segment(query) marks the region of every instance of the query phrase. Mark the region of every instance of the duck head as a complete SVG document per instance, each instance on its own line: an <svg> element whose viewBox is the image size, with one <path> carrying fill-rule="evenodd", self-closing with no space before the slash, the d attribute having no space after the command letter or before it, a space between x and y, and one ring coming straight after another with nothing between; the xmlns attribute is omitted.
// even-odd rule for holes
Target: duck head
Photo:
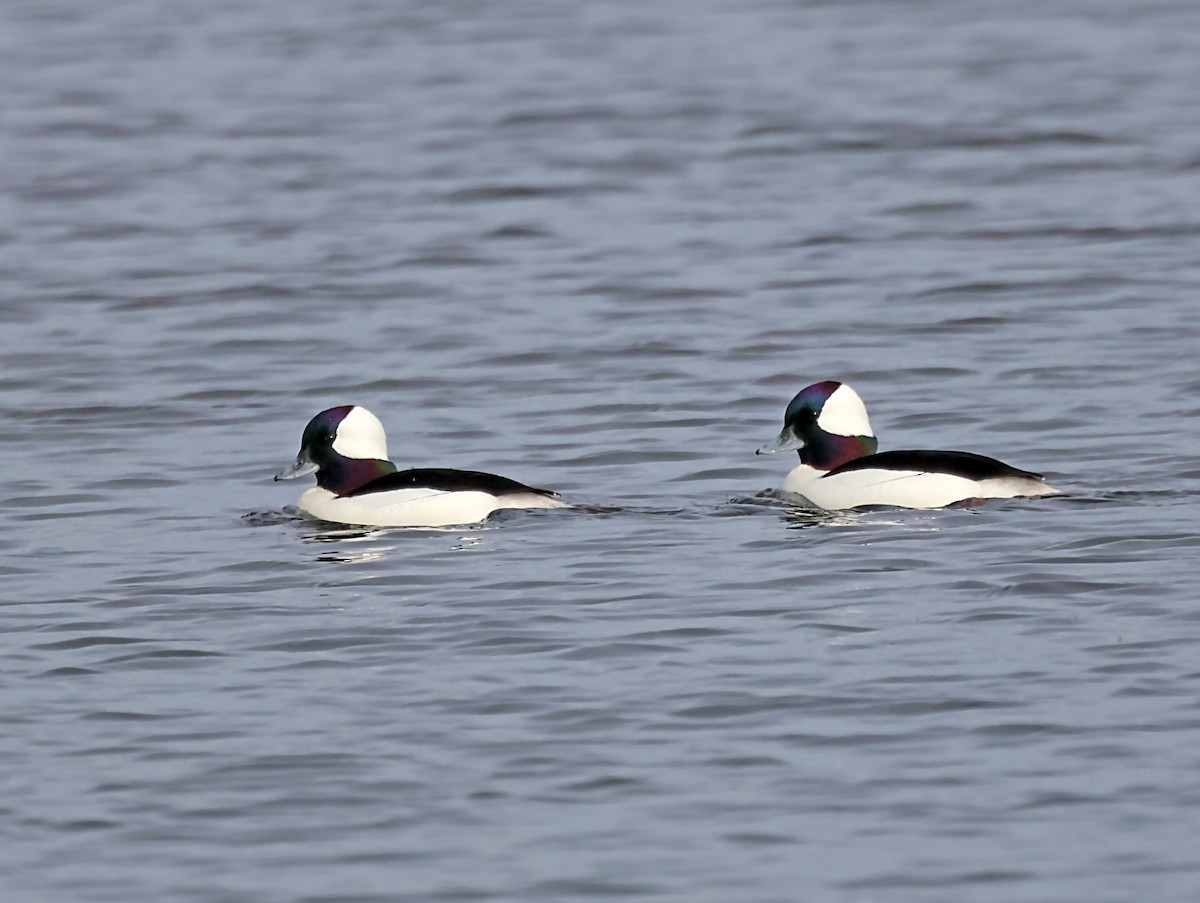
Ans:
<svg viewBox="0 0 1200 903"><path fill-rule="evenodd" d="M293 465L275 476L275 480L288 480L316 473L318 486L340 495L347 493L382 475L396 471L396 467L388 460L386 434L380 421L368 410L359 406L348 405L328 409L314 416L303 430L300 450Z"/></svg>
<svg viewBox="0 0 1200 903"><path fill-rule="evenodd" d="M830 470L854 459L876 453L878 444L869 422L865 405L853 389L837 381L824 381L806 387L793 398L785 411L783 428L776 440L759 448L757 455L796 450L802 463L821 470Z"/></svg>

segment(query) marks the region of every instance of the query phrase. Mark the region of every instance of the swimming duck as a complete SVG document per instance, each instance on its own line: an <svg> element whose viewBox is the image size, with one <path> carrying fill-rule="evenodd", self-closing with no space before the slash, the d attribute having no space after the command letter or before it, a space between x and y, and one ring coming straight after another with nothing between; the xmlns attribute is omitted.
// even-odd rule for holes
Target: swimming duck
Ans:
<svg viewBox="0 0 1200 903"><path fill-rule="evenodd" d="M311 419L303 432L300 451L293 465L275 476L277 482L316 473L317 485L300 495L299 508L322 520L355 525L388 526L446 526L480 522L497 510L507 508L569 508L552 491L530 487L510 479L487 473L449 469L411 469L400 471L388 458L386 438L382 423L362 406L345 405L324 410Z"/></svg>
<svg viewBox="0 0 1200 903"><path fill-rule="evenodd" d="M802 496L819 509L838 510L877 505L911 508L937 508L972 499L1044 496L1057 493L1039 474L1023 471L992 458L962 451L900 450L877 453L878 442L870 426L865 405L854 390L838 381L824 381L806 387L793 398L785 412L783 429L775 441L757 449L757 455L796 449L801 463L786 476L782 490Z"/></svg>

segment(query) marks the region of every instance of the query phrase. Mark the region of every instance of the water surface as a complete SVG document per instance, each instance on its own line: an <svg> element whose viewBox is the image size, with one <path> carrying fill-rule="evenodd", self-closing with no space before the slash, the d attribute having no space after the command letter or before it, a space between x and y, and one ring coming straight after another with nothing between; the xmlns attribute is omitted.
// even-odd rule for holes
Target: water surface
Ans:
<svg viewBox="0 0 1200 903"><path fill-rule="evenodd" d="M214 3L195 8L130 3L9 3L0 60L5 96L0 144L1 385L10 469L4 492L0 886L7 901L533 901L1191 901L1199 898L1200 726L1197 604L1200 191L1200 14L1192 3L629 3ZM849 381L865 399L883 447L964 447L1046 474L1064 496L960 510L813 517L772 494L789 462L753 456L798 388L826 377ZM432 531L332 529L297 514L295 484L271 484L313 412L340 403L364 403L383 419L401 465L480 468L562 491L581 510L510 513L479 527Z"/></svg>

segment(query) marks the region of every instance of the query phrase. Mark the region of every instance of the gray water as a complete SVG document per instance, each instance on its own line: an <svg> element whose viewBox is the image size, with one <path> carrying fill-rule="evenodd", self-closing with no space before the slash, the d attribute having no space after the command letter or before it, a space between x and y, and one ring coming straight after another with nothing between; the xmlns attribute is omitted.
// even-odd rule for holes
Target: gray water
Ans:
<svg viewBox="0 0 1200 903"><path fill-rule="evenodd" d="M1039 901L1200 900L1200 606L1197 599L1200 379L1200 7L1188 0L1085 3L596 1L588 3L10 2L0 32L0 258L5 452L0 737L0 899L7 901ZM958 510L814 516L773 493L791 462L753 456L798 388L826 377L849 381L865 399L883 447L969 448L1045 474L1065 495ZM272 483L316 410L363 403L384 420L399 464L485 469L562 492L578 510L509 513L481 526L448 530L334 530L295 510L297 485Z"/></svg>

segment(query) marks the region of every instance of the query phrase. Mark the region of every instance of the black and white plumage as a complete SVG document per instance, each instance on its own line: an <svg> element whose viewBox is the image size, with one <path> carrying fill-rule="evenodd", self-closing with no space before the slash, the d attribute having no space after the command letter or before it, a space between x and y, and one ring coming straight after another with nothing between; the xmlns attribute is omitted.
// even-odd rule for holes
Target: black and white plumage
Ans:
<svg viewBox="0 0 1200 903"><path fill-rule="evenodd" d="M399 470L387 457L386 434L376 416L360 406L341 406L318 413L306 426L295 464L275 477L279 481L315 473L318 485L301 494L299 508L323 520L346 524L380 526L448 526L480 522L497 510L508 508L569 508L551 491L527 486L508 478L484 472L438 468Z"/></svg>
<svg viewBox="0 0 1200 903"><path fill-rule="evenodd" d="M804 497L811 505L831 511L870 506L936 508L973 499L1041 496L1057 493L1039 474L1021 470L989 457L963 451L901 450L879 453L863 402L851 388L835 381L827 381L808 386L795 396L785 412L784 427L776 441L759 449L760 454L796 449L801 463L786 476L782 490Z"/></svg>

